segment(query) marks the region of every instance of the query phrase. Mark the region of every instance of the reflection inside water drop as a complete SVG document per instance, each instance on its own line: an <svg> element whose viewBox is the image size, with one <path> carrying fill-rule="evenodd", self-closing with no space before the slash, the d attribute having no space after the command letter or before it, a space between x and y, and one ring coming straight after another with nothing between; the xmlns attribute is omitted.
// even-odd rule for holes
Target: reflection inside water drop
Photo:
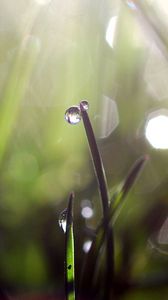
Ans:
<svg viewBox="0 0 168 300"><path fill-rule="evenodd" d="M79 106L74 106L70 107L70 108L66 110L65 115L65 120L69 123L73 125L74 125L80 122L81 120L81 114Z"/></svg>
<svg viewBox="0 0 168 300"><path fill-rule="evenodd" d="M66 230L66 221L67 213L67 209L64 210L60 213L58 222L60 227L63 231L65 234Z"/></svg>

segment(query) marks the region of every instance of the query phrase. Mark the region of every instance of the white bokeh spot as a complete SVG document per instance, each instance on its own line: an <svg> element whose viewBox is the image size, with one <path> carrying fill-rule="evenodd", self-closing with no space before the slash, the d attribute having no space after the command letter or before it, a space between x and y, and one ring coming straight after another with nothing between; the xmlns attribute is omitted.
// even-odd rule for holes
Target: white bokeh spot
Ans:
<svg viewBox="0 0 168 300"><path fill-rule="evenodd" d="M117 16L113 16L110 20L107 27L106 34L106 41L111 48L115 47L114 46L115 35L116 31L116 27L118 18Z"/></svg>
<svg viewBox="0 0 168 300"><path fill-rule="evenodd" d="M152 146L157 149L168 149L168 114L158 114L148 119L146 126L145 133L147 139Z"/></svg>

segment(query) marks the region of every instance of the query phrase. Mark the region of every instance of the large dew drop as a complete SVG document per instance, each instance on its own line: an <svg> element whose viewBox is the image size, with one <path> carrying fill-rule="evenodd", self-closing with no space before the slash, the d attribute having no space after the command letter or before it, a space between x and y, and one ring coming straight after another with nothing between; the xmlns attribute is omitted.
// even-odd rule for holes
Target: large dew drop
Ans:
<svg viewBox="0 0 168 300"><path fill-rule="evenodd" d="M67 222L66 221L67 213L67 209L64 210L60 213L59 220L58 222L60 227L63 231L65 234L66 230L66 226Z"/></svg>
<svg viewBox="0 0 168 300"><path fill-rule="evenodd" d="M65 115L65 120L71 124L74 125L80 122L81 120L81 114L79 106L74 106L70 107L70 108L66 110Z"/></svg>

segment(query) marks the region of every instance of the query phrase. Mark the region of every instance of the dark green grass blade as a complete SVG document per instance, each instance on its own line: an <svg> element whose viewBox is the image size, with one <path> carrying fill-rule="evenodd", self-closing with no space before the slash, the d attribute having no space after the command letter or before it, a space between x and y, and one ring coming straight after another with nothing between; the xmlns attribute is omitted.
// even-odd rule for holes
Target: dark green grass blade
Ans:
<svg viewBox="0 0 168 300"><path fill-rule="evenodd" d="M75 275L74 256L74 242L73 223L73 201L74 195L72 192L69 197L66 219L66 224L65 243L65 281L66 295L66 299L69 300L75 300Z"/></svg>
<svg viewBox="0 0 168 300"><path fill-rule="evenodd" d="M114 198L110 206L108 218L108 222L112 222L113 226L115 222L119 213L118 211L122 206L127 195L144 166L146 161L148 160L148 156L143 156L137 160L131 169L123 184L121 189ZM100 225L98 227L96 232L96 236L93 239L91 247L89 252L87 256L84 268L84 273L88 274L87 273L89 269L90 278L92 278L94 274L94 269L95 269L98 256L100 249L102 246L105 236L103 221L102 221ZM86 287L87 278L88 277L84 276L84 283L83 287Z"/></svg>
<svg viewBox="0 0 168 300"><path fill-rule="evenodd" d="M107 185L105 173L104 168L102 161L97 145L95 137L90 120L86 110L83 107L81 101L80 105L81 113L85 130L89 146L91 154L91 158L92 158L96 176L98 183L102 203L103 213L104 219L108 212L109 200Z"/></svg>
<svg viewBox="0 0 168 300"><path fill-rule="evenodd" d="M110 296L110 291L113 284L114 270L114 247L113 234L113 230L108 221L109 207L109 199L107 186L105 173L104 171L104 167L98 149L95 137L89 117L86 111L81 102L80 104L80 108L84 126L88 141L94 168L97 180L100 193L103 211L103 217L104 223L103 221L104 230L106 237L106 264L105 285L104 289L105 293L105 299L108 300ZM94 273L94 268L92 268L91 272ZM91 278L92 280L92 276L88 276ZM95 259L93 256L93 260Z"/></svg>
<svg viewBox="0 0 168 300"><path fill-rule="evenodd" d="M138 159L137 160L132 167L123 184L120 191L114 196L114 200L111 202L110 207L110 212L109 217L112 221L113 225L114 224L116 220L125 201L125 199L130 190L134 184L138 176L142 170L146 162L149 158L146 154L145 156L143 156Z"/></svg>

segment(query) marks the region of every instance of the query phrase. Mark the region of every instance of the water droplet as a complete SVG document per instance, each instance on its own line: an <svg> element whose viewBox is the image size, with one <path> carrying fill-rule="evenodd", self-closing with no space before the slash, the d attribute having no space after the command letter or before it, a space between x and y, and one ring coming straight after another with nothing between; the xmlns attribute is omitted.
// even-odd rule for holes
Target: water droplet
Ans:
<svg viewBox="0 0 168 300"><path fill-rule="evenodd" d="M75 125L76 124L80 122L81 120L81 114L79 106L74 106L70 107L70 108L66 110L65 115L65 120L71 124Z"/></svg>
<svg viewBox="0 0 168 300"><path fill-rule="evenodd" d="M66 230L66 223L67 209L63 210L60 214L58 223L59 223L60 228L62 228L62 229L65 234Z"/></svg>
<svg viewBox="0 0 168 300"><path fill-rule="evenodd" d="M89 108L89 104L87 100L82 100L81 103L83 107L84 110L88 110Z"/></svg>
<svg viewBox="0 0 168 300"><path fill-rule="evenodd" d="M68 265L68 266L69 271L72 267L72 265Z"/></svg>

